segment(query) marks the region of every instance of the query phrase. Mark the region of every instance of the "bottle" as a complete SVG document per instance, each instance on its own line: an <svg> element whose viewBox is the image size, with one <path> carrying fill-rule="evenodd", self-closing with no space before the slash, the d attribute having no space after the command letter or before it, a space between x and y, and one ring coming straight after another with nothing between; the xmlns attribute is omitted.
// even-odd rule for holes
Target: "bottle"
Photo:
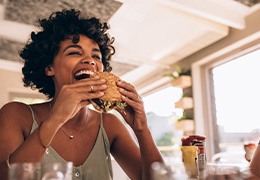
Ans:
<svg viewBox="0 0 260 180"><path fill-rule="evenodd" d="M181 148L182 154L183 164L185 168L187 175L188 173L189 178L197 178L199 174L198 164L197 159L198 161L198 152L199 150L197 146L182 146Z"/></svg>

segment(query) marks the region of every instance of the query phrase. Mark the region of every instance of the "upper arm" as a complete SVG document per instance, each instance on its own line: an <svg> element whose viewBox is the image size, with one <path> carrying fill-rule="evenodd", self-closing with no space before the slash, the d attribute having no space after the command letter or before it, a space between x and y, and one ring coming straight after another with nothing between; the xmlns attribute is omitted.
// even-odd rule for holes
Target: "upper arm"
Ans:
<svg viewBox="0 0 260 180"><path fill-rule="evenodd" d="M24 141L23 130L23 121L22 121L25 114L20 111L26 107L24 107L25 105L24 104L15 102L11 102L3 106L0 111L0 158L0 162L7 160L11 153Z"/></svg>
<svg viewBox="0 0 260 180"><path fill-rule="evenodd" d="M108 115L109 118L105 118L104 124L106 131L108 135L111 140L111 153L115 159L122 168L131 179L139 179L141 176L142 172L141 157L139 148L137 143L134 138L130 133L126 126L123 122L113 115Z"/></svg>

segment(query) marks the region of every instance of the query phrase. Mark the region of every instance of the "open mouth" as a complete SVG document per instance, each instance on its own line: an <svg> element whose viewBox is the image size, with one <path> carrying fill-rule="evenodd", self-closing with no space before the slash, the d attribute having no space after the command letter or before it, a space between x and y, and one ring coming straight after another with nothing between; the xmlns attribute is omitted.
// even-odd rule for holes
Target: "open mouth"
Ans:
<svg viewBox="0 0 260 180"><path fill-rule="evenodd" d="M93 74L93 72L88 70L81 70L74 75L74 76L76 80L81 80L82 79L89 78L91 74L92 76Z"/></svg>

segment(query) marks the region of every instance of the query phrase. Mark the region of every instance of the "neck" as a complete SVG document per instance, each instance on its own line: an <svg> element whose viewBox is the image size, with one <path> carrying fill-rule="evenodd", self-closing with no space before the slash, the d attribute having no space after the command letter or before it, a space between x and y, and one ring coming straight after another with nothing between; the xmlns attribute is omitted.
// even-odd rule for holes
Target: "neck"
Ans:
<svg viewBox="0 0 260 180"><path fill-rule="evenodd" d="M88 120L87 116L88 117L90 112L88 108L89 107L85 107L80 110L78 112L75 116L64 124L67 127L78 127L82 126L83 123L86 123L84 122Z"/></svg>
<svg viewBox="0 0 260 180"><path fill-rule="evenodd" d="M64 126L69 128L70 127L75 127L73 128L80 126L84 123L85 123L86 119L87 120L89 119L86 117L90 116L88 115L90 112L90 111L87 106L85 107L84 107L78 111L76 115L71 119L67 121L64 125ZM55 102L55 99L52 99L52 100L48 102L48 106L52 107Z"/></svg>

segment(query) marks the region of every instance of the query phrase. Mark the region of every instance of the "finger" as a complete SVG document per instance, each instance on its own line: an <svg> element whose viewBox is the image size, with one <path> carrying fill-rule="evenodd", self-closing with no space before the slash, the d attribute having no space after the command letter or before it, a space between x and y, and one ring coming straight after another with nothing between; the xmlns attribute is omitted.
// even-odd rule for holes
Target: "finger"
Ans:
<svg viewBox="0 0 260 180"><path fill-rule="evenodd" d="M98 91L96 92L88 93L84 92L78 93L78 98L80 101L83 100L88 100L98 98L102 98L100 97L104 96L104 92Z"/></svg>
<svg viewBox="0 0 260 180"><path fill-rule="evenodd" d="M80 93L83 92L87 93L87 92L91 93L101 91L105 91L107 89L107 85L105 84L101 85L97 85L87 84L86 85L78 87L75 87L75 91Z"/></svg>
<svg viewBox="0 0 260 180"><path fill-rule="evenodd" d="M118 81L119 90L123 95L128 97L132 100L138 102L142 101L140 96L138 94L136 90L132 84L124 82L125 81L120 81L119 83Z"/></svg>
<svg viewBox="0 0 260 180"><path fill-rule="evenodd" d="M93 85L89 85L90 89L90 92L93 92L94 90L94 86Z"/></svg>
<svg viewBox="0 0 260 180"><path fill-rule="evenodd" d="M141 102L142 100L140 96L135 92L137 91L134 92L128 91L124 89L120 88L119 89L119 90L121 94L134 102Z"/></svg>
<svg viewBox="0 0 260 180"><path fill-rule="evenodd" d="M88 79L85 79L80 81L74 82L76 83L71 84L71 87L80 87L88 85L101 85L106 84L106 80L104 79L86 78Z"/></svg>
<svg viewBox="0 0 260 180"><path fill-rule="evenodd" d="M108 85L93 85L91 86L90 84L90 88L91 92L105 91L108 87L106 86Z"/></svg>
<svg viewBox="0 0 260 180"><path fill-rule="evenodd" d="M117 84L119 88L122 88L128 91L134 92L137 93L137 91L136 91L134 86L131 84L124 81L118 81Z"/></svg>
<svg viewBox="0 0 260 180"><path fill-rule="evenodd" d="M103 90L107 89L106 80L102 79L95 80L93 81L94 78L89 79L89 80L79 82L72 85L72 88L76 88L76 91L79 92L88 92L101 91L105 91Z"/></svg>
<svg viewBox="0 0 260 180"><path fill-rule="evenodd" d="M135 100L138 102L142 101L141 95L140 97L137 93L136 96Z"/></svg>
<svg viewBox="0 0 260 180"><path fill-rule="evenodd" d="M139 102L132 100L132 99L125 96L122 96L122 99L125 103L126 101L126 104L134 109L134 111L138 112L136 111L140 112L144 109L143 104L143 103L141 100L140 102L138 101Z"/></svg>

